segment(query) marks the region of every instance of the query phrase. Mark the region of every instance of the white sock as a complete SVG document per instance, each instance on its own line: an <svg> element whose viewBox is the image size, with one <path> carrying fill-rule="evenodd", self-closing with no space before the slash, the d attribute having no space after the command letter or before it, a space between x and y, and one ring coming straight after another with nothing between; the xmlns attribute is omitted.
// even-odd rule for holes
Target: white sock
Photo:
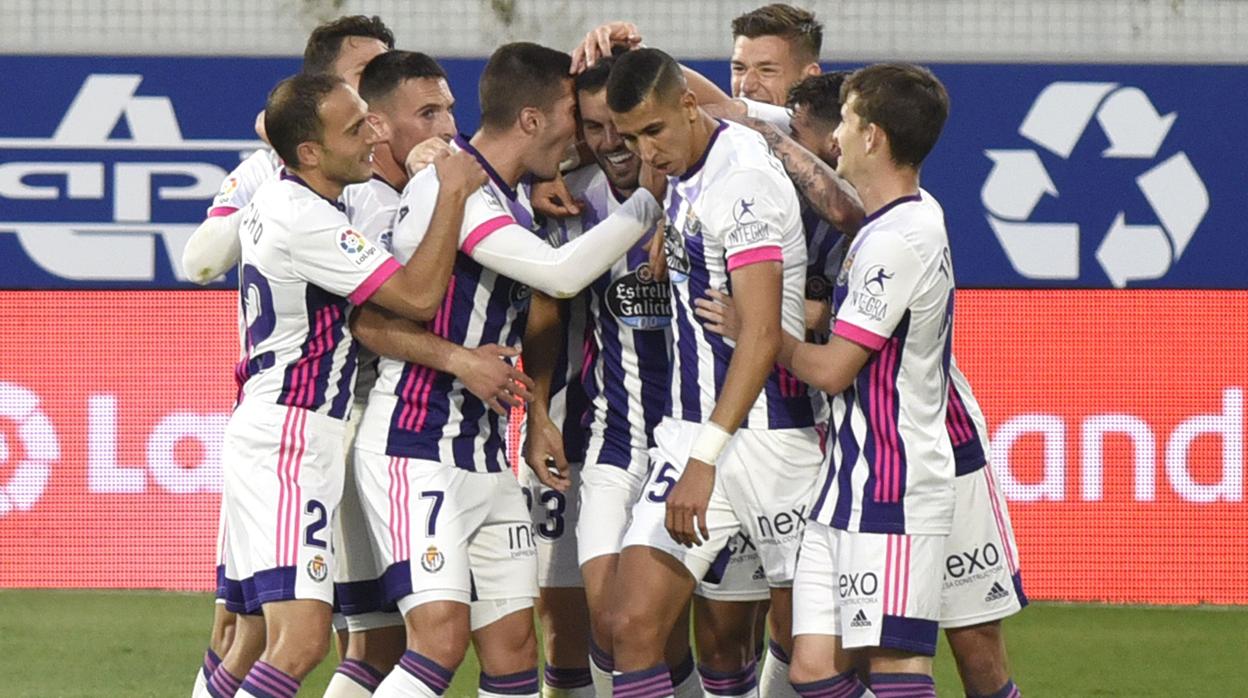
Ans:
<svg viewBox="0 0 1248 698"><path fill-rule="evenodd" d="M674 698L702 698L704 694L699 676L697 671L692 671L682 682L673 686L673 694Z"/></svg>
<svg viewBox="0 0 1248 698"><path fill-rule="evenodd" d="M209 698L210 695L207 691L207 680L204 674L203 667L196 671L196 676L191 696L194 698Z"/></svg>
<svg viewBox="0 0 1248 698"><path fill-rule="evenodd" d="M766 654L759 675L759 694L768 698L800 698L799 694L794 690L789 680L789 663L775 652L777 648L773 647Z"/></svg>
<svg viewBox="0 0 1248 698"><path fill-rule="evenodd" d="M413 698L417 697L430 698L440 698L441 695L406 671L396 669L389 673L373 694L374 698Z"/></svg>
<svg viewBox="0 0 1248 698"><path fill-rule="evenodd" d="M374 694L360 684L341 673L334 673L328 685L324 694L324 698L370 698Z"/></svg>
<svg viewBox="0 0 1248 698"><path fill-rule="evenodd" d="M519 694L507 694L495 693L479 689L476 695L480 698L540 698L540 693L538 692Z"/></svg>
<svg viewBox="0 0 1248 698"><path fill-rule="evenodd" d="M599 666L591 654L589 665L593 683L592 686L594 693L598 698L611 698L613 693L613 673L611 669L605 669Z"/></svg>
<svg viewBox="0 0 1248 698"><path fill-rule="evenodd" d="M542 690L542 698L594 698L598 695L595 684L590 685L576 688L554 688L549 686L543 685Z"/></svg>

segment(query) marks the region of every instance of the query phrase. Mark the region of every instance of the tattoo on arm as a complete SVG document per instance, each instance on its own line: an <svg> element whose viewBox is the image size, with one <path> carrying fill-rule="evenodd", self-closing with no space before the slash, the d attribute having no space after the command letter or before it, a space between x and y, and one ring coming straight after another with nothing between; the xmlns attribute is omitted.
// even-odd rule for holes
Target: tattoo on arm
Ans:
<svg viewBox="0 0 1248 698"><path fill-rule="evenodd" d="M802 195L820 217L833 225L842 233L852 236L860 226L865 213L856 190L826 163L778 129L773 127L762 130L762 135L778 158Z"/></svg>

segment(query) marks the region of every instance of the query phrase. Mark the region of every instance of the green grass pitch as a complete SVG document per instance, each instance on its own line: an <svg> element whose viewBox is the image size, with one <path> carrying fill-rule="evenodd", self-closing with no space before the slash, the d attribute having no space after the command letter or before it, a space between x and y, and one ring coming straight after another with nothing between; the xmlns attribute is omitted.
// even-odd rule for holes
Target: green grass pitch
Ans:
<svg viewBox="0 0 1248 698"><path fill-rule="evenodd" d="M188 696L203 652L211 620L212 602L209 595L145 592L57 591L0 590L0 697L117 696ZM1014 675L1025 695L1070 697L1216 695L1248 697L1248 608L1156 608L1079 605L1035 604L1005 624ZM937 656L937 686L941 697L963 695L946 645ZM448 696L474 696L477 664L471 655L457 675ZM331 656L306 681L301 695L320 696L335 664Z"/></svg>

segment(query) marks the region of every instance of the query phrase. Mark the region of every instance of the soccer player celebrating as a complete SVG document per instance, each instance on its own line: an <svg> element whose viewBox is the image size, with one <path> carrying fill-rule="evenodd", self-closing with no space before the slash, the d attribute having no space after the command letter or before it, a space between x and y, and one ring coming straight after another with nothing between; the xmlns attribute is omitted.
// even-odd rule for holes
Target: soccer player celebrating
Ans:
<svg viewBox="0 0 1248 698"><path fill-rule="evenodd" d="M732 95L774 105L785 105L791 88L803 78L821 73L819 62L822 39L822 26L810 11L782 3L774 3L755 9L732 20L733 50L730 61Z"/></svg>
<svg viewBox="0 0 1248 698"><path fill-rule="evenodd" d="M397 603L407 622L409 645L398 667L378 687L375 696L442 695L472 639L482 666L480 695L536 695L536 645L530 608L536 592L536 570L529 516L519 484L507 468L501 420L457 379L423 365L384 358L356 441L357 472L373 481L363 488L371 524L387 570L383 581L389 598ZM467 200L458 239L459 252L446 298L430 328L441 337L466 347L517 342L528 286L560 298L576 294L640 239L660 213L654 194L642 190L588 234L557 249L534 235L524 176L552 179L576 129L569 55L529 43L500 46L488 62L481 79L482 128L472 139L456 138L455 148L482 162L491 179ZM404 191L393 245L400 260L437 234L428 224L432 200L441 195L438 179L428 169L415 175ZM378 311L365 305L359 323Z"/></svg>
<svg viewBox="0 0 1248 698"><path fill-rule="evenodd" d="M613 635L616 695L670 695L673 687L661 653L665 639L690 598L696 580L703 578L729 537L743 530L758 547L779 619L788 620L795 552L821 457L815 425L826 417L822 397L774 365L782 334L803 337L802 289L806 256L795 190L763 142L746 128L710 119L698 106L676 62L660 51L642 48L617 58L607 85L607 102L617 131L643 162L668 175L667 267L673 291L675 353L668 412L653 435L652 470L623 541ZM741 305L742 335L736 346L703 330L693 313L693 301L712 287L725 289L731 286ZM788 646L787 626L777 640Z"/></svg>
<svg viewBox="0 0 1248 698"><path fill-rule="evenodd" d="M344 477L344 422L351 402L357 350L345 323L350 306L370 300L409 319L429 320L441 305L466 195L482 180L479 166L464 156L441 161L440 174L445 181L434 218L436 231L405 266L353 230L338 201L346 185L367 181L376 133L367 121L364 101L340 77L300 74L275 86L266 105L265 126L271 142L286 165L279 178L265 183L243 213L240 293L246 325L242 396L226 428L224 445L227 551L243 578L252 580L245 599L249 610L263 610L266 639L265 651L241 683L240 694L258 696L294 696L302 679L324 657L330 626L334 556L327 530L335 516Z"/></svg>
<svg viewBox="0 0 1248 698"><path fill-rule="evenodd" d="M936 141L949 111L945 88L924 68L890 63L854 72L844 85L843 119L835 134L841 153L838 170L858 189L868 215L845 259L835 290L836 322L832 339L824 345L786 341L780 358L798 377L835 395L829 454L804 536L794 587L794 650L790 678L798 694L860 696L867 692L854 671L851 652L865 659L873 689L890 696L935 696L931 670L939 618L944 545L954 516L954 455L945 427L954 289L953 269L940 207L918 188L919 166Z"/></svg>
<svg viewBox="0 0 1248 698"><path fill-rule="evenodd" d="M591 670L598 695L610 694L612 677L610 612L621 541L647 472L651 435L662 416L669 389L670 290L650 266L648 251L653 236L649 233L587 289L588 304L566 309L567 319L537 313L541 304L535 299L525 343L525 365L537 384L528 414L528 463L542 483L539 496L558 500L560 487L568 487L565 525L556 545L574 544L591 618ZM563 243L577 238L619 208L638 187L642 160L628 149L614 127L606 101L606 85L612 64L609 57L575 76L581 133L596 162L565 176L570 192L584 204L580 217L550 222L552 243ZM590 399L587 448L579 416L561 415L559 393L545 387L558 378L553 361L566 334L568 355L576 349L571 344L582 339L577 312L587 312L593 345L583 374ZM693 669L686 623L671 633L665 653L678 694L702 695ZM566 484L553 480L546 461L576 462L575 450L583 455L584 468L571 467ZM567 598L549 611L557 623L572 609ZM547 688L573 678L552 675L548 664ZM568 695L578 695L578 687L568 686ZM585 518L568 518L585 511ZM529 341L535 334L545 342Z"/></svg>

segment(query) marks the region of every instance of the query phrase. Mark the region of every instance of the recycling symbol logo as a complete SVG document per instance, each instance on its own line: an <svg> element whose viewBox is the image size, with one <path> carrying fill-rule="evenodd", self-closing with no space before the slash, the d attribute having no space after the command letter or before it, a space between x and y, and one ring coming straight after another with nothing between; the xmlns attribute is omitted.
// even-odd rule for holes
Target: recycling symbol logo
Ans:
<svg viewBox="0 0 1248 698"><path fill-rule="evenodd" d="M1145 92L1139 88L1106 82L1053 82L1039 93L1019 129L1020 136L1057 157L1067 160L1094 117L1110 143L1101 157L1148 161L1148 167L1134 180L1155 214L1155 221L1127 223L1125 212L1120 209L1107 231L1080 230L1079 223L1032 220L1032 215L1043 196L1060 196L1036 149L992 149L984 152L994 164L980 192L987 220L1015 271L1028 279L1075 280L1080 278L1080 234L1103 235L1094 256L1113 286L1121 289L1132 282L1161 278L1180 259L1210 207L1207 189L1186 154L1181 151L1160 162L1154 163L1177 114L1160 115Z"/></svg>

